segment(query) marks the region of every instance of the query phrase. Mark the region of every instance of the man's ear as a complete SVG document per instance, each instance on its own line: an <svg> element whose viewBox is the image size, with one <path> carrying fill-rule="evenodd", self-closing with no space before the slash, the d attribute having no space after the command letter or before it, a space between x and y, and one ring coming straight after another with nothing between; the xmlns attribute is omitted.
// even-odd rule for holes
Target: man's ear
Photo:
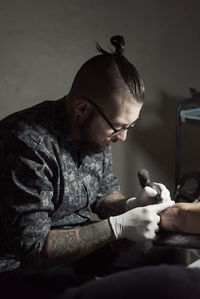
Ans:
<svg viewBox="0 0 200 299"><path fill-rule="evenodd" d="M89 101L82 99L77 99L76 101L75 99L74 108L74 112L75 118L78 117L87 117L89 114L91 110L91 103L90 105Z"/></svg>

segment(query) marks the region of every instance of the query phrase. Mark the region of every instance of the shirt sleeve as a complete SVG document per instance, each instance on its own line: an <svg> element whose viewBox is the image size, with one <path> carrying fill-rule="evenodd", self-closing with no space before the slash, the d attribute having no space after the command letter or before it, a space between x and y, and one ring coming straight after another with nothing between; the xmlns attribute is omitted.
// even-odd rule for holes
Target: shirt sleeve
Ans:
<svg viewBox="0 0 200 299"><path fill-rule="evenodd" d="M7 152L5 156L3 180L5 183L3 189L3 196L1 200L3 207L3 211L2 215L3 219L3 230L7 247L17 260L21 262L22 267L30 269L40 268L41 264L40 255L46 238L50 230L51 224L51 220L50 215L54 208L53 199L53 187L52 182L53 176L52 165L55 169L55 161L53 161L46 144L27 137L23 140L15 137L12 140L12 147L7 145Z"/></svg>
<svg viewBox="0 0 200 299"><path fill-rule="evenodd" d="M105 197L112 194L121 192L120 191L120 187L118 183L117 177L113 174L112 163L112 156L111 147L110 147L106 149L103 154L104 157L103 162L103 175L100 187L96 200L93 205L92 208L93 212L97 211L99 206Z"/></svg>

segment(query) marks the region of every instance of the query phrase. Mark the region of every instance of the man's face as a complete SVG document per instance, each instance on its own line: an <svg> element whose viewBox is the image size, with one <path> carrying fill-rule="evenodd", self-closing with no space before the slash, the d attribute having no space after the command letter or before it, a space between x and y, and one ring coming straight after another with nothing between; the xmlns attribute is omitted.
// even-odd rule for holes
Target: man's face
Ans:
<svg viewBox="0 0 200 299"><path fill-rule="evenodd" d="M80 141L81 151L86 154L93 154L102 152L109 146L113 143L119 141L125 141L127 136L127 130L122 131L118 133L114 136L112 136L113 130L98 111L93 110L91 113L80 127L80 134L81 138ZM140 111L142 107L142 104L135 101L128 101L123 104L123 106L117 116L112 114L107 111L106 116L112 124L117 130L126 128L135 121L136 121L139 115Z"/></svg>

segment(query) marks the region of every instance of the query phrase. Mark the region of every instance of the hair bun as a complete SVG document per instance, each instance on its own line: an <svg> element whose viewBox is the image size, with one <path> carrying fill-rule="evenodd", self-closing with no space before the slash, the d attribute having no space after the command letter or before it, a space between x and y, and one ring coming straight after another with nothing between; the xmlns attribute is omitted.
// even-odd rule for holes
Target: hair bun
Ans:
<svg viewBox="0 0 200 299"><path fill-rule="evenodd" d="M116 35L116 36L111 37L110 42L111 40L111 44L115 47L115 52L118 54L123 54L125 50L125 41L123 36Z"/></svg>

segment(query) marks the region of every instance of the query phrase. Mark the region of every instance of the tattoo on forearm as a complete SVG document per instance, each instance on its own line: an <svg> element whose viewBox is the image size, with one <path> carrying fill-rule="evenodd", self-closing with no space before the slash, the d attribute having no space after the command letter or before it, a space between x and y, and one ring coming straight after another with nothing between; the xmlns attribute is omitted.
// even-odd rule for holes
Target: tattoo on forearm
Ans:
<svg viewBox="0 0 200 299"><path fill-rule="evenodd" d="M122 194L117 193L106 197L99 207L98 212L98 214L101 219L105 219L111 216L115 216L123 213L124 212L125 212L126 203L126 199L125 198Z"/></svg>
<svg viewBox="0 0 200 299"><path fill-rule="evenodd" d="M87 255L96 250L114 241L114 237L107 220L103 221L79 228L70 230L54 230L50 231L43 249L44 264L47 266L53 266L70 263L82 257Z"/></svg>

